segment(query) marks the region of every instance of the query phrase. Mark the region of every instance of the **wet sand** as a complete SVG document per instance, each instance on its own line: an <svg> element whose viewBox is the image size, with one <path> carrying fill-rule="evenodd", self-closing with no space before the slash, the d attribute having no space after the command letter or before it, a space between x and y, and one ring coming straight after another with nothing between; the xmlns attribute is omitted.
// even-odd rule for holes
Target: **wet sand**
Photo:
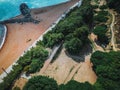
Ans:
<svg viewBox="0 0 120 90"><path fill-rule="evenodd" d="M54 22L67 10L78 1L80 0L70 0L72 1L62 4L51 7L44 8L40 9L34 9L32 12L33 17L37 19L41 19L41 22L38 24L29 23L25 23L21 25L22 24L7 24L8 32L5 43L3 47L0 51L0 73L2 73L3 72L1 68L7 69L12 63L16 61L27 48L33 44L31 43L35 43L33 42L40 37L53 23Z"/></svg>

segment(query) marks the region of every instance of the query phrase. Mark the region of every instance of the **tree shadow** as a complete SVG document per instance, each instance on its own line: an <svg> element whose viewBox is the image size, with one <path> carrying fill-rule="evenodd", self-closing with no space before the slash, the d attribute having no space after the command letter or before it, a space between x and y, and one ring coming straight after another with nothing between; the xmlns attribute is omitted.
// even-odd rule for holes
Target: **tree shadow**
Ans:
<svg viewBox="0 0 120 90"><path fill-rule="evenodd" d="M67 56L71 58L75 61L79 63L82 62L84 62L85 58L85 56L90 54L91 52L92 54L92 48L90 44L86 45L82 48L82 49L78 55L73 55L69 53L66 51L65 52Z"/></svg>

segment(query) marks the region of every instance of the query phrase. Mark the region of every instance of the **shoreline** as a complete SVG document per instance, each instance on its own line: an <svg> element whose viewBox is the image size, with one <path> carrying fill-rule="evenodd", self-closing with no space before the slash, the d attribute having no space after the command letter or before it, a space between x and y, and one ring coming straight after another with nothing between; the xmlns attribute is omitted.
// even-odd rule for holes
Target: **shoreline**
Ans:
<svg viewBox="0 0 120 90"><path fill-rule="evenodd" d="M70 2L74 0L68 0L68 1L57 4L51 6L47 6L38 8L30 8L32 14L37 14L44 13L44 11L49 10L56 7L57 6L65 4ZM12 17L9 19L7 20L16 19L20 19L18 18L23 17L20 13L19 15ZM81 0L77 0L79 1Z"/></svg>
<svg viewBox="0 0 120 90"><path fill-rule="evenodd" d="M30 8L31 11L39 10L42 9L40 10L47 8L48 8L59 5L72 1L73 0L67 0L69 1L65 1L55 4L46 6L34 8ZM19 14L9 18L10 19L0 20L0 22L2 22L8 20L15 19L13 18L17 18L22 15L21 14L20 12Z"/></svg>
<svg viewBox="0 0 120 90"><path fill-rule="evenodd" d="M4 30L5 28L4 35L2 42L0 46L0 50L1 50L5 42L6 37L7 33L7 28L4 24Z"/></svg>
<svg viewBox="0 0 120 90"><path fill-rule="evenodd" d="M18 57L18 59L15 59L13 64L7 68L6 70L8 70L8 68L10 73L10 68L13 67L11 66L15 64L15 63L19 58L20 56L24 55L24 53L30 49L30 48L35 46L37 42L37 41L41 40L43 35L49 30L50 30L54 27L55 27L55 26L63 17L61 16L65 13L64 12L66 12L66 10L61 10L64 11L55 21L54 20L55 24L53 26L53 22L40 36L39 34L39 38L35 40L34 41L29 47L25 49L23 53ZM73 1L73 0L69 2L68 3L73 2L75 2L67 9L67 13L66 14L70 11L69 8L70 10L72 5L72 9L73 7L77 2L77 5L79 0ZM2 73L0 77L0 79L4 77L3 76L5 77L5 73ZM58 6L60 6L59 4ZM53 8L52 6L51 8ZM40 21L40 23L41 23L41 22ZM52 26L51 27L51 25L52 25ZM67 3L66 3L66 4L67 4Z"/></svg>

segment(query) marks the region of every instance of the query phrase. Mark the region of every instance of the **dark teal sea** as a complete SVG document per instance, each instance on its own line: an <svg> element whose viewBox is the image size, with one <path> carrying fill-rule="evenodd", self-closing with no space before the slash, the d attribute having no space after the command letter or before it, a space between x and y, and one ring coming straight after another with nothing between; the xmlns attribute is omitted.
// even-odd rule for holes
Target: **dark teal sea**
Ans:
<svg viewBox="0 0 120 90"><path fill-rule="evenodd" d="M21 3L25 3L31 8L37 8L49 6L54 5L68 1L70 0L0 0L0 21L6 20L10 18L14 17L20 14L19 7Z"/></svg>

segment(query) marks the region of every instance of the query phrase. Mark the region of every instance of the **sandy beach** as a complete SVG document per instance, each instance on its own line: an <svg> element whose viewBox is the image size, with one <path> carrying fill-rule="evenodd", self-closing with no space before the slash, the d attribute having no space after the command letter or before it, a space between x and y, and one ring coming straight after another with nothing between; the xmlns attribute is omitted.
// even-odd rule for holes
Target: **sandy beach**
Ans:
<svg viewBox="0 0 120 90"><path fill-rule="evenodd" d="M61 4L54 6L45 8L37 9L32 10L32 16L37 19L39 20L40 18L41 22L39 24L27 23L21 24L23 25L19 24L7 24L8 31L5 43L3 47L0 51L0 75L3 71L2 72L2 68L7 69L12 63L16 61L27 48L32 45L32 43L42 35L53 23L54 22L67 10L73 5L80 0L70 0L72 1L62 4Z"/></svg>

